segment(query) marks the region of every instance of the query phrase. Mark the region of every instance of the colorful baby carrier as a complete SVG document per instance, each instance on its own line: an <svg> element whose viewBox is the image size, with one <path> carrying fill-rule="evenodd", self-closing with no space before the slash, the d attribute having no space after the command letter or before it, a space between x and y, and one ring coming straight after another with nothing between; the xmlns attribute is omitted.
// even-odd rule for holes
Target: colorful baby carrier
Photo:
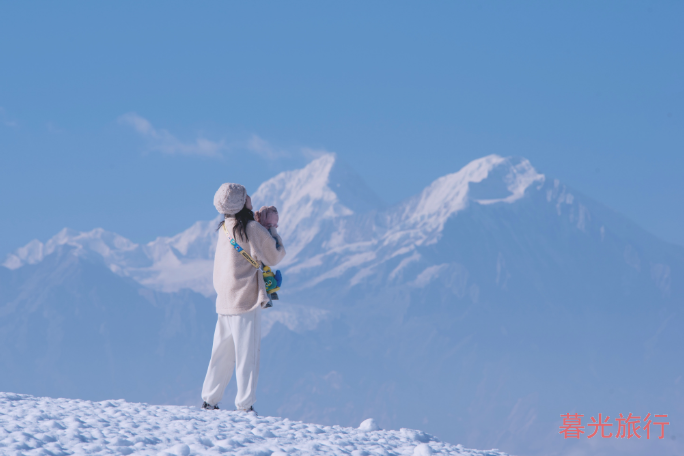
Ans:
<svg viewBox="0 0 684 456"><path fill-rule="evenodd" d="M241 255L255 268L260 270L262 273L267 292L271 300L278 299L277 293L280 289L280 286L282 282L282 276L280 270L277 270L274 274L270 267L262 264L261 265L248 254L229 234L225 224L223 224L223 229L231 244L235 249ZM272 303L270 301L266 307L271 307Z"/></svg>

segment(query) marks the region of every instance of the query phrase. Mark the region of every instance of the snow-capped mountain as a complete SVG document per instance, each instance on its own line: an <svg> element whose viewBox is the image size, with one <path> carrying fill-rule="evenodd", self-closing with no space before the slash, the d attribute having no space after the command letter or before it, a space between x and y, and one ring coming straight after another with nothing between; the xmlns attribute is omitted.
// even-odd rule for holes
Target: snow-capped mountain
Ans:
<svg viewBox="0 0 684 456"><path fill-rule="evenodd" d="M561 413L578 412L587 416L667 413L673 423L684 418L681 351L684 346L684 249L661 241L609 209L539 172L525 159L492 155L473 161L460 170L437 179L419 194L388 208L332 153L315 159L303 169L282 173L261 185L252 195L255 206L276 204L281 215L280 229L288 254L281 266L285 279L280 301L265 313L259 404L264 412L324 424L357 424L366 416L374 416L384 428L414 427L470 447L498 447L510 453L534 455L576 454L607 455L665 454L682 450L683 435L673 426L663 441L582 440L569 442L557 435ZM137 383L128 387L122 377L112 383L125 399L141 400L137 393L166 387L169 392L148 401L181 401L200 389L209 350L213 313L211 275L217 220L198 223L176 236L139 246L103 229L81 234L65 230L44 244L35 241L9 255L0 271L0 358L7 372L24 370L32 374L11 380L31 394L68 395L59 385L82 383L59 370L61 359L76 363L78 351L61 334L79 335L79 328L103 328L83 336L111 365L91 378L125 368ZM151 331L130 325L126 318L111 319L107 310L120 302L146 322ZM155 375L139 376L131 365L151 358ZM135 363L124 358L125 347L139 347ZM61 378L36 391L35 378ZM32 354L39 360L58 359L26 365ZM42 328L34 342L29 336L33 328ZM174 374L174 362L182 366L183 375ZM105 399L95 391L88 398ZM87 314L93 305L99 313Z"/></svg>
<svg viewBox="0 0 684 456"><path fill-rule="evenodd" d="M136 244L114 233L98 228L89 232L81 233L65 228L44 244L36 239L8 256L3 264L6 268L16 269L26 265L37 264L63 246L71 247L71 254L81 257L92 257L102 261L116 274L132 278L140 283L153 289L164 291L176 291L186 288L192 289L205 295L214 294L211 282L211 273L213 265L213 254L216 242L215 229L219 219L214 221L198 222L183 232L173 237L161 237L145 245Z"/></svg>
<svg viewBox="0 0 684 456"><path fill-rule="evenodd" d="M186 287L208 296L214 295L211 277L216 239L216 227L221 219L218 215L215 220L196 223L182 233L172 237L161 237L145 245L138 245L118 235L99 228L86 233L78 233L66 228L45 243L35 240L7 256L3 264L6 268L15 269L27 264L36 264L55 251L56 247L65 245L74 247L73 254L80 256L94 255L100 257L111 270L120 275L132 278L145 286L162 291L177 291ZM254 206L276 205L287 224L282 224L281 234L288 239L288 256L282 267L297 261L301 250L307 247L317 235L328 236L322 230L326 224L354 214L382 208L383 204L361 180L344 163L338 163L334 154L326 154L313 161L303 169L282 173L261 185L253 195Z"/></svg>
<svg viewBox="0 0 684 456"><path fill-rule="evenodd" d="M326 278L334 278L351 268L363 267L361 276L350 279L353 285L372 270L393 259L400 259L400 269L415 258L414 251L417 246L437 242L448 219L471 204L511 203L521 198L528 187L536 185L538 191L545 179L524 159L505 159L494 154L472 162L458 172L439 178L419 195L396 207L384 210L384 203L343 163L339 163L334 154L326 154L314 160L302 170L284 172L262 184L253 195L255 208L265 204L278 206L282 220L280 233L288 242L288 255L280 267L287 271L294 284L306 287L315 285ZM2 265L10 269L37 263L63 245L74 246L74 255L98 255L114 273L132 278L145 286L162 291L177 291L186 287L208 296L213 294L211 275L218 217L212 221L196 223L185 231L173 237L161 237L145 245L138 245L118 235L99 228L86 233L78 233L66 228L44 244L36 239L8 256ZM305 271L314 267L318 276L313 282Z"/></svg>

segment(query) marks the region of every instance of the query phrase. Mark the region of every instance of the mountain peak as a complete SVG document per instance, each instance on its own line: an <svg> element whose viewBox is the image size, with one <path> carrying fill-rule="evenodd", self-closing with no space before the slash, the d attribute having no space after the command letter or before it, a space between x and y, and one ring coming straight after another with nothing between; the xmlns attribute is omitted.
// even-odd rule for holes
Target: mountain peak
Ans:
<svg viewBox="0 0 684 456"><path fill-rule="evenodd" d="M544 183L545 176L536 172L527 159L515 157L503 157L493 154L472 161L458 171L438 178L417 196L411 199L404 205L402 213L403 224L430 231L440 230L448 218L467 207L469 203L490 204L500 202L511 203L523 197L526 189L534 183Z"/></svg>
<svg viewBox="0 0 684 456"><path fill-rule="evenodd" d="M353 170L338 159L335 153L326 153L313 160L302 169L283 172L262 184L252 196L255 209L263 205L274 205L278 208L282 226L281 233L283 237L288 239L288 263L294 260L299 252L310 242L321 229L321 223L327 220L384 207L382 202Z"/></svg>
<svg viewBox="0 0 684 456"><path fill-rule="evenodd" d="M76 248L76 253L94 252L106 259L114 255L118 255L122 252L134 250L138 245L115 233L99 228L94 229L88 232L78 232L68 228L64 228L45 243L38 240L33 240L23 247L8 255L5 261L2 265L10 269L16 269L26 264L34 264L42 261L45 256L49 255L62 245L68 245Z"/></svg>
<svg viewBox="0 0 684 456"><path fill-rule="evenodd" d="M286 212L291 208L313 201L325 202L333 206L325 216L349 215L370 210L383 208L384 204L380 199L353 170L333 153L325 153L313 160L302 169L283 172L263 183L251 197L255 202L255 209L263 205L274 205L279 206L279 211Z"/></svg>
<svg viewBox="0 0 684 456"><path fill-rule="evenodd" d="M330 172L336 160L335 154L326 154L313 160L302 169L282 172L276 176L261 184L253 196L255 210L262 205L274 205L278 206L280 213L295 212L290 210L314 201L321 201L331 205L337 202L336 194L327 186ZM346 215L345 212L352 213L344 207L337 207L339 214L333 215Z"/></svg>
<svg viewBox="0 0 684 456"><path fill-rule="evenodd" d="M491 166L484 179L469 182L469 199L480 204L490 204L500 202L512 203L523 197L528 187L534 185L541 186L545 181L545 176L537 172L527 159L520 157L511 157L503 158L496 155L491 155L485 158L496 157L490 162Z"/></svg>

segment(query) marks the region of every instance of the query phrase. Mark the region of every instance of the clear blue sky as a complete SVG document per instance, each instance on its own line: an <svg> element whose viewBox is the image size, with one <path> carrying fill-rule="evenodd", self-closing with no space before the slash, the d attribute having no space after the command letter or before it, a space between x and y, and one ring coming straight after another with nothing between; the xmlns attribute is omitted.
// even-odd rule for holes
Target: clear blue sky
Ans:
<svg viewBox="0 0 684 456"><path fill-rule="evenodd" d="M420 191L438 176L456 171L472 159L492 153L527 156L537 169L618 210L660 237L684 246L684 1L522 2L486 1L388 2L218 2L3 2L0 14L0 257L35 238L45 241L64 226L86 231L100 226L139 242L177 233L195 221L214 217L212 195L222 181L240 181L252 191L267 178L307 163L308 149L333 151L354 168L385 201L393 204Z"/></svg>

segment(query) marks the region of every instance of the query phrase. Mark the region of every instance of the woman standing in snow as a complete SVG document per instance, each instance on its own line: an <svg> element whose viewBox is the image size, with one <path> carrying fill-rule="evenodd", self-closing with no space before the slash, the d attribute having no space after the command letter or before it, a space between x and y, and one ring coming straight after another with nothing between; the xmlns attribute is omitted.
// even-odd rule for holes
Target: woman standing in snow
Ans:
<svg viewBox="0 0 684 456"><path fill-rule="evenodd" d="M274 226L268 230L254 220L251 199L243 185L231 183L221 185L214 197L214 204L218 212L224 215L224 220L220 223L213 272L213 283L217 294L216 309L218 316L214 337L211 358L202 390L203 409L217 409L235 366L237 386L236 409L242 411L254 411L253 405L256 401L256 392L259 370L261 328L260 311L269 301L262 274L243 253L247 253L256 264L274 266L282 260L286 253L281 239ZM245 252L239 252L240 246Z"/></svg>

